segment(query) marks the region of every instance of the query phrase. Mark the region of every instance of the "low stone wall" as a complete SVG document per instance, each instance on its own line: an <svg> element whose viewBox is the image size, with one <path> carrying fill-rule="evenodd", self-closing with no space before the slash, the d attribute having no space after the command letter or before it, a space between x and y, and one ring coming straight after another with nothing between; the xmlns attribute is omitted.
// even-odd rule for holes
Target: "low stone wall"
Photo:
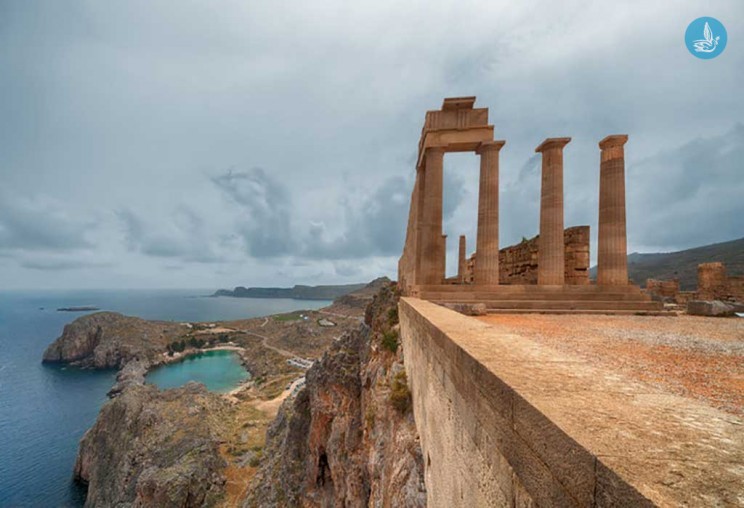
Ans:
<svg viewBox="0 0 744 508"><path fill-rule="evenodd" d="M698 285L697 298L703 300L734 300L744 302L744 276L727 276L726 269L724 263L717 262L698 264Z"/></svg>
<svg viewBox="0 0 744 508"><path fill-rule="evenodd" d="M499 256L500 284L537 284L538 252L538 235L531 239L522 241L518 244L500 249ZM589 226L576 226L565 229L564 234L565 256L565 283L571 285L578 285L589 284L589 266L590 262L589 249ZM465 275L465 283L472 283L477 252L468 259Z"/></svg>
<svg viewBox="0 0 744 508"><path fill-rule="evenodd" d="M678 279L667 280L647 279L646 284L646 291L650 294L666 298L675 298L679 292L679 283Z"/></svg>
<svg viewBox="0 0 744 508"><path fill-rule="evenodd" d="M429 507L476 506L687 506L735 505L742 501L738 487L744 483L744 439L741 420L691 400L669 394L594 367L589 362L556 351L531 340L497 331L494 327L426 301L404 297L399 306L401 334L416 423L423 451Z"/></svg>

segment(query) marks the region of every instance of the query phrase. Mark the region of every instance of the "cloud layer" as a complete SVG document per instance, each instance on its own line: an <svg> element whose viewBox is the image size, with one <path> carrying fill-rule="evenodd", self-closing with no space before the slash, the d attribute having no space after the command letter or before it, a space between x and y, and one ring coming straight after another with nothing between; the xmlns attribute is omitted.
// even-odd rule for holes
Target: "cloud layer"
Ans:
<svg viewBox="0 0 744 508"><path fill-rule="evenodd" d="M663 2L481 2L292 2L282 6L228 0L219 5L136 0L116 3L9 0L0 5L0 227L0 287L204 287L357 281L395 272L405 232L418 138L425 110L437 108L445 96L478 95L478 105L489 107L497 137L508 141L501 153L501 243L505 246L537 233L540 161L533 150L545 137L573 136L565 152L566 223L597 225L598 141L607 134L628 132L627 159L630 250L669 250L744 236L743 209L744 98L740 91L744 52L733 42L744 39L741 2L721 1L709 12L727 26L731 43L720 57L707 62L690 57L682 42L687 23L701 14L697 1L677 2L673 11ZM453 271L458 235L466 233L471 250L475 243L478 160L474 155L448 155L445 159L445 233L449 235L448 265Z"/></svg>

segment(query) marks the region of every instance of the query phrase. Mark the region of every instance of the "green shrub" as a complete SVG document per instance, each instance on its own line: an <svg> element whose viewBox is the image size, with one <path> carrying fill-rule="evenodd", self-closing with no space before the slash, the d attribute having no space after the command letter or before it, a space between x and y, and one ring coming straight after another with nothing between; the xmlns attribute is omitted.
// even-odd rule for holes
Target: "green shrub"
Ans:
<svg viewBox="0 0 744 508"><path fill-rule="evenodd" d="M388 321L391 326L398 324L399 321L398 310L397 306L393 307L388 310Z"/></svg>
<svg viewBox="0 0 744 508"><path fill-rule="evenodd" d="M394 377L391 383L391 390L389 399L393 407L402 414L404 414L410 409L412 400L411 397L411 393L407 385L407 376L405 371L399 371Z"/></svg>
<svg viewBox="0 0 744 508"><path fill-rule="evenodd" d="M393 353L397 352L399 342L398 340L399 336L397 331L393 330L390 330L383 333L382 338L382 346Z"/></svg>

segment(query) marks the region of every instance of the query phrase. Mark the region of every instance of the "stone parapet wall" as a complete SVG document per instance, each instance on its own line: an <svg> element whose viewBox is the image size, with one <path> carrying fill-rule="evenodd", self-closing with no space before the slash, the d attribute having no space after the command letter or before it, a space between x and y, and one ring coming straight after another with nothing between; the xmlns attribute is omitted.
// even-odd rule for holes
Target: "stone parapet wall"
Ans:
<svg viewBox="0 0 744 508"><path fill-rule="evenodd" d="M499 253L500 284L537 284L539 235L531 239L522 241L518 244L501 249ZM580 285L589 284L589 238L590 230L589 226L576 226L564 229L565 267L565 283L571 285ZM464 279L466 283L472 283L477 251L468 259Z"/></svg>
<svg viewBox="0 0 744 508"><path fill-rule="evenodd" d="M741 501L739 487L744 479L740 466L744 453L744 440L739 419L697 402L664 392L594 366L591 361L557 351L524 336L516 336L427 301L404 297L399 304L401 338L416 424L423 453L428 506L433 508L459 506L723 506Z"/></svg>

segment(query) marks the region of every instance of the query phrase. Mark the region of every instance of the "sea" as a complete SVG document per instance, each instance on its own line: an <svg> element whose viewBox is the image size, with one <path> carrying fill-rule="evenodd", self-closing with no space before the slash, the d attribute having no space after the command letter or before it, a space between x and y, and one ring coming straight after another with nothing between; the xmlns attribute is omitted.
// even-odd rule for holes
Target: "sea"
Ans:
<svg viewBox="0 0 744 508"><path fill-rule="evenodd" d="M315 309L328 305L330 301L209 297L213 290L186 289L170 290L0 291L0 507L16 506L43 507L78 507L83 505L85 493L71 478L79 441L84 433L93 423L115 379L115 371L93 371L61 366L41 365L44 349L61 334L64 325L89 312L59 312L57 308L89 306L148 319L169 320L180 322L215 321L256 317L298 310ZM158 380L155 371L153 382L160 386L174 386L195 377L223 392L229 384L238 382L244 378L238 369L226 369L234 379L218 379L220 362L233 361L228 353L221 353L176 366L166 380Z"/></svg>

